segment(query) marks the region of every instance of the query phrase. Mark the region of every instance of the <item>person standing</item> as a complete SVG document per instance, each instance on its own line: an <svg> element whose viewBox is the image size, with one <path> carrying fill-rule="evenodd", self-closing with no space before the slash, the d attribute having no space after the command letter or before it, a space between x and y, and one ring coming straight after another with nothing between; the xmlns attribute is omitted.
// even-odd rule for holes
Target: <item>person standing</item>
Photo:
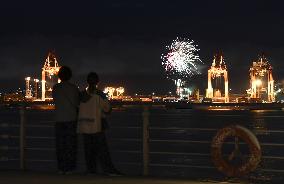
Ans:
<svg viewBox="0 0 284 184"><path fill-rule="evenodd" d="M90 72L87 77L88 88L84 91L81 92L81 102L79 110L78 125L78 133L81 133L83 136L85 155L87 170L88 173L96 174L96 161L98 157L98 159L105 175L109 175L112 176L117 175L121 175L121 173L115 169L111 160L111 159L106 139L105 130L107 128L107 124L105 114L111 111L110 103L103 92L97 89L97 85L99 81L99 76L94 72Z"/></svg>
<svg viewBox="0 0 284 184"><path fill-rule="evenodd" d="M79 100L79 95L80 93L78 87L70 82L72 76L72 72L70 68L66 66L62 66L58 72L58 76L61 81L60 83L54 85L52 93L53 98L55 106L55 115L56 121L55 125L56 147L56 151L58 167L59 174L69 174L73 172L76 168L77 154L77 132L76 134Z"/></svg>

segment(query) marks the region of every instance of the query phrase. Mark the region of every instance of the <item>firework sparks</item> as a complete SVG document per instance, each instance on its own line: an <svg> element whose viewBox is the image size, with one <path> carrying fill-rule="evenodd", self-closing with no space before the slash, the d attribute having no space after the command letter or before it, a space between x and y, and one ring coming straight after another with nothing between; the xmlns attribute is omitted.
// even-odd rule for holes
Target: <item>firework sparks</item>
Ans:
<svg viewBox="0 0 284 184"><path fill-rule="evenodd" d="M197 74L201 74L198 67L202 62L199 57L198 54L199 48L198 50L197 45L194 45L194 41L192 40L176 38L178 39L172 41L174 42L169 46L167 46L168 53L166 54L162 54L161 58L163 67L164 67L168 77L174 80L187 78Z"/></svg>

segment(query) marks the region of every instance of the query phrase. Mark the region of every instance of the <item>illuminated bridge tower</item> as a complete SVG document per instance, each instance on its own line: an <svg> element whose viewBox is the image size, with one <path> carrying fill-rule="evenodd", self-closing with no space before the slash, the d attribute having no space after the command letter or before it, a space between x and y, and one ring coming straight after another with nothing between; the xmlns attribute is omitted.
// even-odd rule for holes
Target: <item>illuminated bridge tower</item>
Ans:
<svg viewBox="0 0 284 184"><path fill-rule="evenodd" d="M262 54L256 62L253 62L253 64L249 71L250 73L250 88L248 91L248 95L249 93L251 98L261 98L261 94L267 92L267 101L270 102L274 102L275 100L274 86L274 82L272 74L272 67L268 61L263 54Z"/></svg>
<svg viewBox="0 0 284 184"><path fill-rule="evenodd" d="M229 102L228 85L228 73L226 65L222 54L216 54L214 57L213 62L210 69L208 71L208 87L206 91L206 97L209 98L216 99L220 99L227 103ZM217 80L221 80L219 79L224 78L224 95L223 97L220 89L213 89L212 84L212 79Z"/></svg>
<svg viewBox="0 0 284 184"><path fill-rule="evenodd" d="M43 101L52 99L52 91L53 85L61 81L56 76L60 68L57 61L55 54L53 52L49 52L43 67L42 70L42 99Z"/></svg>

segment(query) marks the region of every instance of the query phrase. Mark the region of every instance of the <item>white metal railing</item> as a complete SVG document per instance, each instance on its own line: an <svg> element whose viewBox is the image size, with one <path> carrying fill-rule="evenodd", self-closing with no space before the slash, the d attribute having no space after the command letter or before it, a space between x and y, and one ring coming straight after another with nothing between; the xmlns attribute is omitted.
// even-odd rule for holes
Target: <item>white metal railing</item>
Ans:
<svg viewBox="0 0 284 184"><path fill-rule="evenodd" d="M145 176L149 174L149 106L145 106L144 105L142 114L143 122L143 138L142 142L143 146L142 152L143 150L142 156L143 154L143 175L145 175ZM24 107L21 107L19 111L20 115L20 120L19 135L19 139L20 165L20 169L25 171L26 167L26 149L27 151L26 144L26 139L28 138L26 135L26 111ZM1 136L8 137L8 135L7 135L3 135ZM7 124L3 124L0 126L4 126ZM33 137L36 138L42 138L40 137ZM4 147L1 148L4 149Z"/></svg>
<svg viewBox="0 0 284 184"><path fill-rule="evenodd" d="M141 129L142 133L142 137L131 139L117 138L117 140L130 140L142 143L142 149L133 151L121 150L120 151L125 153L129 152L133 153L142 154L142 163L125 163L130 164L142 165L143 171L143 175L149 175L149 167L154 166L168 166L183 167L183 164L154 163L150 163L150 155L158 153L160 154L167 155L171 154L176 155L206 155L206 158L210 159L210 153L206 154L202 153L187 153L160 151L150 151L150 144L154 142L160 142L171 143L175 142L188 143L201 143L210 144L210 140L206 141L183 140L159 139L150 139L150 134L149 134L151 130L162 130L162 131L183 129L184 130L196 130L204 132L214 132L218 130L214 128L198 128L160 127L156 127L150 126L150 105L139 106L143 108L141 116L142 122L143 123L141 127L127 127L130 129ZM20 125L11 125L15 127L19 128L19 136L12 136L8 134L4 134L0 135L0 139L7 139L11 138L15 139L19 139L19 147L0 145L0 150L18 150L20 154L19 155L20 170L25 170L28 162L26 152L28 150L42 149L40 148L27 148L26 143L28 139L37 139L42 137L32 136L26 135L26 128L29 127L37 128L38 127L54 127L49 124L39 125L28 125L27 118L27 114L26 109L23 107L19 109L20 121ZM265 146L282 147L284 144L270 143L264 143L264 142L260 145ZM266 159L279 159L283 160L284 156L272 156L264 155L263 158ZM283 133L283 130L268 130L268 132L275 133ZM7 127L12 126L6 122L3 123L0 123L0 127ZM12 160L5 156L0 157L0 161L5 161ZM111 128L119 129L123 127L116 126ZM195 166L201 169L201 167L208 168L208 166ZM196 167L192 166L188 165L188 167ZM263 169L268 171L270 169ZM46 149L52 149L51 147Z"/></svg>
<svg viewBox="0 0 284 184"><path fill-rule="evenodd" d="M19 142L20 140L20 146L19 144L20 150L20 168L21 170L25 170L26 166L25 154L26 140L26 136L25 138L26 134L25 127L26 120L25 113L25 109L26 108L22 107L20 109L20 132L19 136L20 138Z"/></svg>

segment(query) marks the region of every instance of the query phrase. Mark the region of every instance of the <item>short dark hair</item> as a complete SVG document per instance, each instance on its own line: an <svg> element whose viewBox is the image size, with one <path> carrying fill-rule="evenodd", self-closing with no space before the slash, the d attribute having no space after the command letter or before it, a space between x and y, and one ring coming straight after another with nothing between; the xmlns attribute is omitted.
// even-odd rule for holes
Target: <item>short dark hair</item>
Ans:
<svg viewBox="0 0 284 184"><path fill-rule="evenodd" d="M87 76L87 83L91 85L97 85L99 81L99 79L98 74L94 72L90 72Z"/></svg>
<svg viewBox="0 0 284 184"><path fill-rule="evenodd" d="M67 81L71 79L72 75L72 70L67 66L63 66L61 67L60 68L60 69L58 73L58 76L61 81Z"/></svg>

